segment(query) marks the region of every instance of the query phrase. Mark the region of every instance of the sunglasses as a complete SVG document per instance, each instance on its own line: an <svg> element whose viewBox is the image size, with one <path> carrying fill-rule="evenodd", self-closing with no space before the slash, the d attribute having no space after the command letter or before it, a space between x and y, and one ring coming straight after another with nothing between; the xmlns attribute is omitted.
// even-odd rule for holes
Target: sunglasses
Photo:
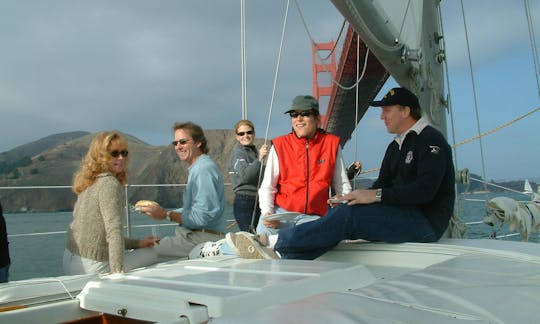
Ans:
<svg viewBox="0 0 540 324"><path fill-rule="evenodd" d="M295 118L299 116L306 117L314 115L314 112L312 111L302 111L300 112L294 111L290 112L289 113L289 114L291 118Z"/></svg>
<svg viewBox="0 0 540 324"><path fill-rule="evenodd" d="M123 150L119 151L117 150L113 150L115 151L110 152L110 155L114 158L118 158L120 156L125 157L123 158L127 157L129 152L127 150Z"/></svg>
<svg viewBox="0 0 540 324"><path fill-rule="evenodd" d="M189 142L191 140L181 139L177 141L173 141L170 143L174 146L177 146L178 144L183 145Z"/></svg>
<svg viewBox="0 0 540 324"><path fill-rule="evenodd" d="M248 135L253 135L254 133L254 131L252 130L244 132L237 132L236 135L241 136L243 136L247 134Z"/></svg>

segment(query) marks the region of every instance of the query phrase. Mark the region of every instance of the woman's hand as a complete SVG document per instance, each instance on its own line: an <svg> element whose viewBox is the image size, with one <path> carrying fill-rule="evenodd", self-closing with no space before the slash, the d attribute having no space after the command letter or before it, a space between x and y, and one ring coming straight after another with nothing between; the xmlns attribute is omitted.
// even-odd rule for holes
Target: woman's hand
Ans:
<svg viewBox="0 0 540 324"><path fill-rule="evenodd" d="M261 161L265 160L264 159L268 154L268 146L265 144L263 144L259 150L259 160Z"/></svg>
<svg viewBox="0 0 540 324"><path fill-rule="evenodd" d="M139 240L138 247L139 245L139 248L153 247L154 245L159 244L160 238L158 237L150 236L143 239Z"/></svg>

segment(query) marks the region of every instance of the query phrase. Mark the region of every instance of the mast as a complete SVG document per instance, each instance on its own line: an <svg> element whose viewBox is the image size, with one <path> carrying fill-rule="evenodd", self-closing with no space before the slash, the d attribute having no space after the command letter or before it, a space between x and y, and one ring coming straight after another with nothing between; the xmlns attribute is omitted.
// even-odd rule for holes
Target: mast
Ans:
<svg viewBox="0 0 540 324"><path fill-rule="evenodd" d="M423 116L429 119L430 123L446 135L447 131L446 120L446 111L447 105L444 96L444 90L443 67L444 55L438 8L440 0L416 0L406 1L384 0L331 0L337 9L342 13L372 52L400 85L408 88L418 95L423 112Z"/></svg>

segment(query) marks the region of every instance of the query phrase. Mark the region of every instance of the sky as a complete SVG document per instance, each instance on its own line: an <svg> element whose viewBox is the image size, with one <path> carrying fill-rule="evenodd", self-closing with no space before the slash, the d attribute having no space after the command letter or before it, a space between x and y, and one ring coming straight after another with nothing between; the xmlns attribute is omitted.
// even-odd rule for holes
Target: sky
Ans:
<svg viewBox="0 0 540 324"><path fill-rule="evenodd" d="M79 130L93 132L115 129L134 136L152 145L167 145L172 139L171 127L175 121L192 121L207 129L232 129L242 115L240 0L224 0L102 0L84 1L62 0L1 0L0 5L0 153L52 134ZM459 142L499 126L540 106L539 93L523 0L464 0L474 81L473 87L461 13L461 0L444 0L442 5L443 25L447 52L453 119L448 121L450 143ZM312 93L311 35L316 42L336 41L344 19L329 0L298 0L307 31L294 2L290 2L281 53L280 42L287 1L248 0L246 4L246 97L247 117L254 122L258 137L270 139L290 131L290 119L282 113L296 95ZM482 139L481 147L478 141L456 148L456 160L459 169L466 168L489 179L540 179L537 127L540 123L540 112ZM392 139L379 118L380 108L369 110L344 149L346 164L359 159L366 169L378 168L387 145ZM535 42L540 44L540 1L529 1L536 34ZM397 84L390 79L378 97Z"/></svg>

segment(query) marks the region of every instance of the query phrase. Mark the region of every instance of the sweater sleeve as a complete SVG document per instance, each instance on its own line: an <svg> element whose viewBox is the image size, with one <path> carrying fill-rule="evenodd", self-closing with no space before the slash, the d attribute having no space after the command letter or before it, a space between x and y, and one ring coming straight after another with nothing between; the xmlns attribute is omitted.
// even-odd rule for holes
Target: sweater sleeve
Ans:
<svg viewBox="0 0 540 324"><path fill-rule="evenodd" d="M113 177L105 177L100 180L99 197L99 206L105 227L106 239L108 246L110 271L114 273L123 271L124 243L122 232L122 218L123 195L122 188L118 181Z"/></svg>
<svg viewBox="0 0 540 324"><path fill-rule="evenodd" d="M274 201L277 190L277 184L280 172L279 167L279 162L277 154L275 150L274 146L272 146L269 151L267 163L265 169L264 176L259 189L259 204L261 211L262 215L274 213Z"/></svg>

